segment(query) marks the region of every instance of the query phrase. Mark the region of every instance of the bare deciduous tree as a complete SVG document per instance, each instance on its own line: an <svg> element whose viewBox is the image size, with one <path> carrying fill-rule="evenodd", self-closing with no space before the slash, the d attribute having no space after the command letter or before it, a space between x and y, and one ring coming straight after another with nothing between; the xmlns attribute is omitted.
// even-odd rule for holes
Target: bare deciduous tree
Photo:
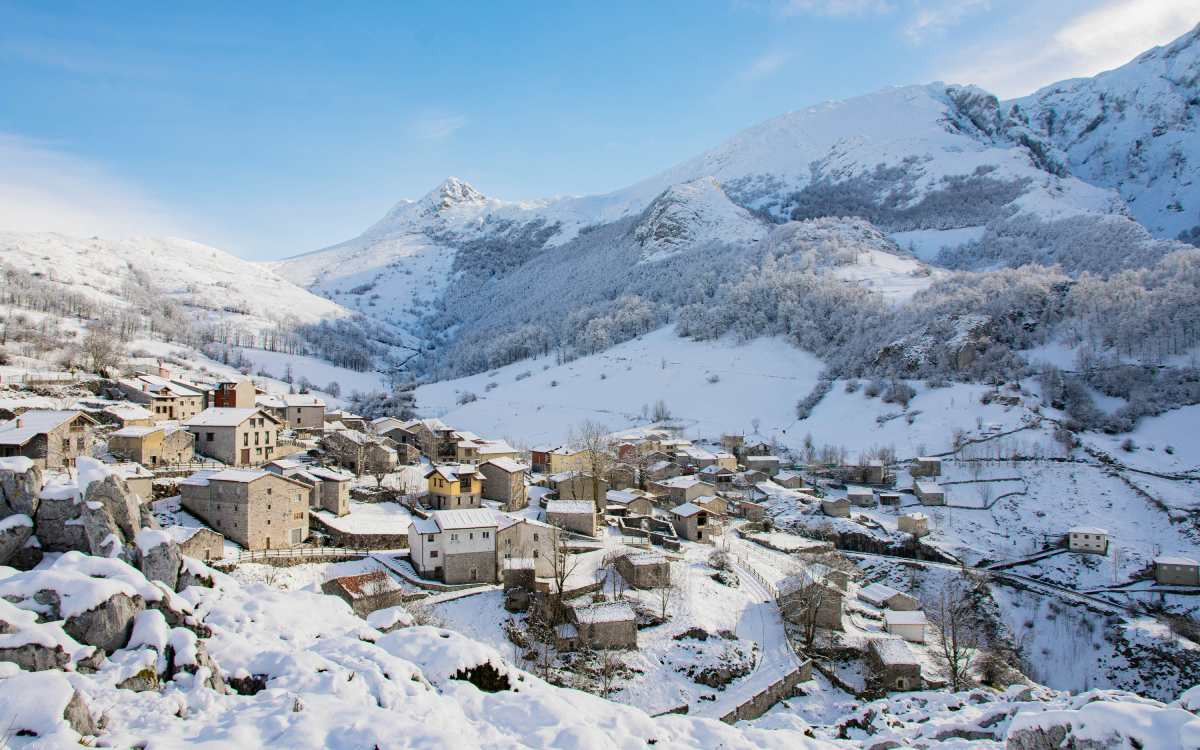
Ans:
<svg viewBox="0 0 1200 750"><path fill-rule="evenodd" d="M800 573L789 577L779 584L781 594L779 603L785 617L799 626L801 639L804 648L810 651L815 644L818 631L822 621L822 611L831 605L840 596L838 592L808 573Z"/></svg>
<svg viewBox="0 0 1200 750"><path fill-rule="evenodd" d="M109 371L118 366L123 349L122 345L114 335L97 326L88 329L81 343L80 350L85 360L85 366L91 371L103 375L107 375Z"/></svg>
<svg viewBox="0 0 1200 750"><path fill-rule="evenodd" d="M589 474L592 487L592 498L598 512L603 513L605 505L605 494L602 490L602 484L608 475L615 461L611 451L611 442L608 429L603 425L589 420L581 423L572 431L569 442L575 449L583 452L583 464L585 473Z"/></svg>
<svg viewBox="0 0 1200 750"><path fill-rule="evenodd" d="M983 642L983 632L972 593L972 587L966 578L957 578L948 581L938 592L933 601L926 603L926 612L933 631L933 643L935 656L945 669L952 691L960 691L969 685L971 668Z"/></svg>

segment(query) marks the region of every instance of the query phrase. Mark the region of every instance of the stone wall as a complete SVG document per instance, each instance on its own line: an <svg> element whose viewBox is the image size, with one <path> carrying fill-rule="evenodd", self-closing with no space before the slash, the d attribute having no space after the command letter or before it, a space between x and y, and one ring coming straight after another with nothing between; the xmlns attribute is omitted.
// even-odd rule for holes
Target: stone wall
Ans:
<svg viewBox="0 0 1200 750"><path fill-rule="evenodd" d="M805 660L791 672L722 717L721 720L727 723L733 723L744 720L750 720L760 717L778 702L795 694L795 689L798 684L811 679L812 664L810 660Z"/></svg>

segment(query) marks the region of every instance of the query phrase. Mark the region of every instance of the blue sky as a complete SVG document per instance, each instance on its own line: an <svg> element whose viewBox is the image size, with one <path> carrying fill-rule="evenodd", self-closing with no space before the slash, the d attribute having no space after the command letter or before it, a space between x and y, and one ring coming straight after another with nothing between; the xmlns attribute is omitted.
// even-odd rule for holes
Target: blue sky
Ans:
<svg viewBox="0 0 1200 750"><path fill-rule="evenodd" d="M670 166L763 119L824 100L849 97L886 86L942 79L978 83L1008 97L1061 78L1097 72L1182 33L1195 23L1194 0L1061 0L1054 4L975 0L823 0L561 3L221 3L189 4L0 2L0 228L108 234L169 233L196 239L257 260L312 250L354 236L402 197L418 197L452 173L494 197L520 199L615 190Z"/></svg>

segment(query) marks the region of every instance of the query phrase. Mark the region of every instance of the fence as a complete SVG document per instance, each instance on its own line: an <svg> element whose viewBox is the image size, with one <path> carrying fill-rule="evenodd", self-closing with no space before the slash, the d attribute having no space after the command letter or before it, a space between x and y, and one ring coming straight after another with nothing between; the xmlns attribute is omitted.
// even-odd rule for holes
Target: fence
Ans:
<svg viewBox="0 0 1200 750"><path fill-rule="evenodd" d="M753 565L748 558L739 553L734 552L733 555L742 568L747 572L768 591L773 599L778 599L778 589L776 585L765 578Z"/></svg>
<svg viewBox="0 0 1200 750"><path fill-rule="evenodd" d="M303 547L297 548L254 550L240 552L236 556L224 558L216 564L221 565L234 565L251 562L306 561L329 559L362 558L368 556L367 551L338 547Z"/></svg>
<svg viewBox="0 0 1200 750"><path fill-rule="evenodd" d="M80 379L76 374L64 372L44 372L12 373L0 372L0 384L13 385L48 385L75 382Z"/></svg>

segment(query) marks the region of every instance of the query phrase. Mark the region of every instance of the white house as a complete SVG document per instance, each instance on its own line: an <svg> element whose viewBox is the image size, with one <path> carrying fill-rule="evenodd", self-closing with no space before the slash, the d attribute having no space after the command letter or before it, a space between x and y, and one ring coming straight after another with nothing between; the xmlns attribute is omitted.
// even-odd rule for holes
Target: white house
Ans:
<svg viewBox="0 0 1200 750"><path fill-rule="evenodd" d="M915 643L925 643L925 635L926 618L924 612L919 610L902 611L888 610L884 612L885 631L897 635L907 641Z"/></svg>
<svg viewBox="0 0 1200 750"><path fill-rule="evenodd" d="M1107 553L1109 541L1109 532L1101 527L1081 527L1069 528L1068 537L1068 549L1073 552L1099 554L1103 555Z"/></svg>
<svg viewBox="0 0 1200 750"><path fill-rule="evenodd" d="M494 583L497 579L496 551L497 519L492 510L484 508L434 511L425 519L414 519L408 530L410 557L414 568L424 577L438 579L449 584L481 582Z"/></svg>

